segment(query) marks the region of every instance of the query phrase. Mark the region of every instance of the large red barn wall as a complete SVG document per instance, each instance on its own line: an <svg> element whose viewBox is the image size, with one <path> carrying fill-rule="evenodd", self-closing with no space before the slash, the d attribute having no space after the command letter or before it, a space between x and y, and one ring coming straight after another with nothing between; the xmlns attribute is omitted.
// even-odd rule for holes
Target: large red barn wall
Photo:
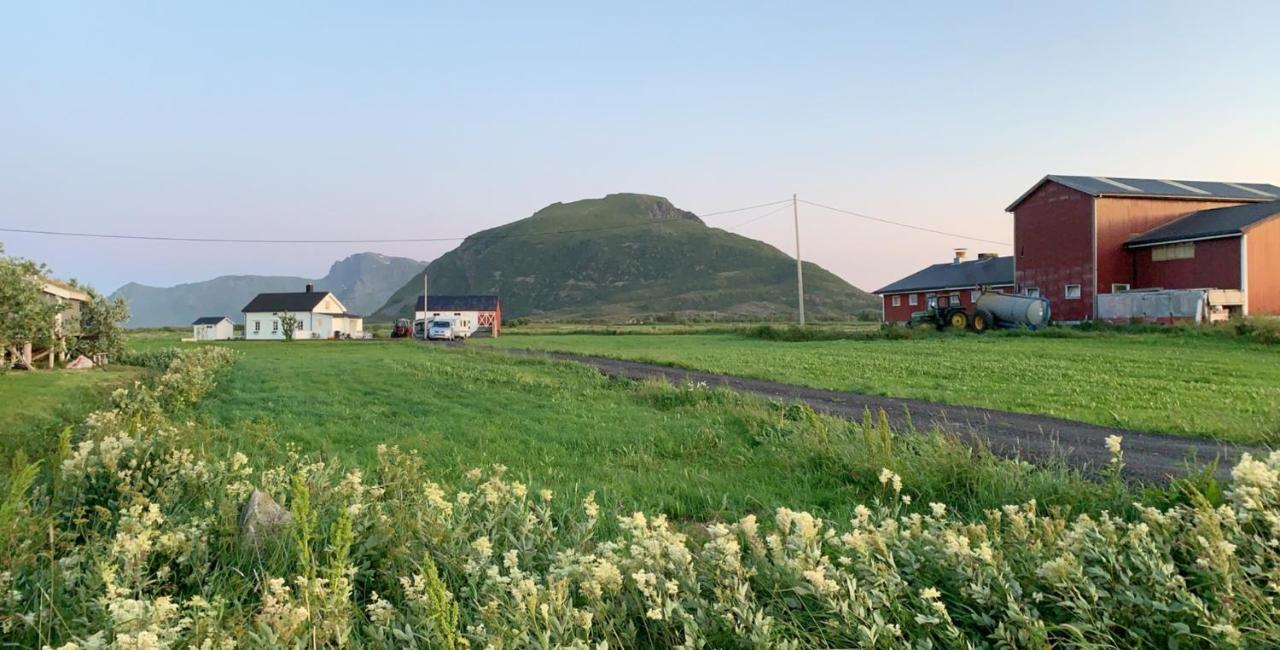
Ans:
<svg viewBox="0 0 1280 650"><path fill-rule="evenodd" d="M1150 288L1183 289L1211 288L1222 289L1240 289L1240 241L1238 237L1220 239L1196 241L1194 258L1159 261L1152 261L1153 248L1143 248L1134 250L1136 276L1133 281L1135 287Z"/></svg>
<svg viewBox="0 0 1280 650"><path fill-rule="evenodd" d="M1274 218L1246 230L1246 244L1248 272L1247 289L1249 314L1272 315L1280 315L1280 218Z"/></svg>
<svg viewBox="0 0 1280 650"><path fill-rule="evenodd" d="M1093 299L1092 197L1085 193L1052 182L1044 184L1024 200L1014 211L1015 279L1019 290L1034 286L1050 301L1052 317L1056 320L1083 320L1091 315ZM1081 300L1064 300L1065 288L1067 284L1080 284L1082 288Z"/></svg>
<svg viewBox="0 0 1280 650"><path fill-rule="evenodd" d="M1239 205L1243 202L1215 201L1200 201L1176 199L1124 198L1101 197L1095 200L1097 225L1098 289L1099 293L1109 293L1112 283L1129 284L1134 288L1151 287L1176 288L1169 284L1146 282L1134 276L1135 265L1132 252L1124 248L1124 243L1133 237L1195 211ZM1239 272L1237 265L1232 286L1213 286L1209 277L1198 282L1188 279L1182 288L1238 288ZM1139 261L1150 263L1150 251L1140 254ZM1196 261L1202 261L1198 244ZM1213 273L1214 280L1222 276ZM1238 250L1235 256L1238 264Z"/></svg>

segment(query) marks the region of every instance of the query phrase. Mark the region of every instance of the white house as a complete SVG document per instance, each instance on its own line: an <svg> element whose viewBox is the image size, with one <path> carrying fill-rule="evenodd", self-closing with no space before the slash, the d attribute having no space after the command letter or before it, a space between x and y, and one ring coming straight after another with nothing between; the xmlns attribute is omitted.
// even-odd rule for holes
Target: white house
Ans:
<svg viewBox="0 0 1280 650"><path fill-rule="evenodd" d="M428 309L424 309L424 299L420 294L415 305L415 329L428 317L452 316L472 334L499 336L502 320L500 298L495 295L430 295L427 300Z"/></svg>
<svg viewBox="0 0 1280 650"><path fill-rule="evenodd" d="M226 340L233 338L234 330L234 323L227 317L223 316L200 317L192 322L193 330L193 337L195 341Z"/></svg>
<svg viewBox="0 0 1280 650"><path fill-rule="evenodd" d="M363 338L363 316L349 313L336 296L326 291L314 291L314 285L307 284L305 292L259 294L242 309L245 319L245 340L284 340L280 318L291 313L297 320L294 339Z"/></svg>

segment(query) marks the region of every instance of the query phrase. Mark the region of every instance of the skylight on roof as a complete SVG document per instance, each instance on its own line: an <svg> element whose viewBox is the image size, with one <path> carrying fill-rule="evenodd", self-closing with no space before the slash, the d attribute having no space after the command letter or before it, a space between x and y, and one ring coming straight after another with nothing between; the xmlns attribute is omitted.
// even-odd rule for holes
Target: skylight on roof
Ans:
<svg viewBox="0 0 1280 650"><path fill-rule="evenodd" d="M1099 181L1119 188L1128 191L1142 193L1141 189L1105 177L1095 176L1094 179Z"/></svg>
<svg viewBox="0 0 1280 650"><path fill-rule="evenodd" d="M1234 183L1225 183L1226 185L1258 195L1269 198L1277 198L1276 195L1252 188Z"/></svg>
<svg viewBox="0 0 1280 650"><path fill-rule="evenodd" d="M1167 184L1180 189L1203 195L1209 195L1212 193L1177 181L1160 179L1160 182Z"/></svg>

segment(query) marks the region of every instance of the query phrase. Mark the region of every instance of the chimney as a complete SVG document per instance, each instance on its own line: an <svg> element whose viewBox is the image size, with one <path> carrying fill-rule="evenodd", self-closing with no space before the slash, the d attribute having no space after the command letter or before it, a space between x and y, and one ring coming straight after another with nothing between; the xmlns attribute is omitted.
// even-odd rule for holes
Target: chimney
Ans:
<svg viewBox="0 0 1280 650"><path fill-rule="evenodd" d="M995 253L991 253L978 253L978 261L983 261L996 258L999 255Z"/></svg>
<svg viewBox="0 0 1280 650"><path fill-rule="evenodd" d="M309 283L305 285L305 291L306 293L310 293L314 292L314 284L310 283Z"/></svg>
<svg viewBox="0 0 1280 650"><path fill-rule="evenodd" d="M964 261L967 255L967 248L955 248L954 253L953 264L959 264Z"/></svg>

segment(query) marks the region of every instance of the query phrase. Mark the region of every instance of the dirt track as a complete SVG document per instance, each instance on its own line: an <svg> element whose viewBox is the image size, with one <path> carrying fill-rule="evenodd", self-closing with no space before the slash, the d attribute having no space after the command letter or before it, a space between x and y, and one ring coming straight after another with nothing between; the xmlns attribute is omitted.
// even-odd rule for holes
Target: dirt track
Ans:
<svg viewBox="0 0 1280 650"><path fill-rule="evenodd" d="M1126 477L1143 483L1166 483L1170 476L1184 475L1189 465L1203 466L1221 457L1218 474L1225 477L1240 454L1253 448L1200 439L1110 428L1057 418L913 400L848 393L593 356L524 350L507 350L511 353L576 362L594 367L605 375L630 379L664 378L673 382L703 382L769 398L804 401L817 411L856 421L862 420L864 409L885 410L894 428L906 428L908 415L917 430L937 426L971 443L983 442L996 454L1037 462L1059 457L1073 466L1088 471L1106 466L1110 457L1104 441L1110 435L1122 435Z"/></svg>

